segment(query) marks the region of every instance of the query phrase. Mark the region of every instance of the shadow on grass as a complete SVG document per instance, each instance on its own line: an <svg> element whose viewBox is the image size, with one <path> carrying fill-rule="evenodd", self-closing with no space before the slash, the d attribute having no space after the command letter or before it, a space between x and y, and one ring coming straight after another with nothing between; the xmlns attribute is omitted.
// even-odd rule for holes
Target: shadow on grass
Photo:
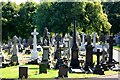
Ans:
<svg viewBox="0 0 120 80"><path fill-rule="evenodd" d="M34 70L38 70L40 68L29 68L27 69Z"/></svg>

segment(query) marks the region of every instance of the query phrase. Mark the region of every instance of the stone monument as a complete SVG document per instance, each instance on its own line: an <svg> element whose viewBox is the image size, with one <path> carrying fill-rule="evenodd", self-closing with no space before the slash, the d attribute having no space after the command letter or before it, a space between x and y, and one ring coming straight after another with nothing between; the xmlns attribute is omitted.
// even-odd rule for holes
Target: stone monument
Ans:
<svg viewBox="0 0 120 80"><path fill-rule="evenodd" d="M86 50L86 60L84 69L85 71L89 71L90 66L92 68L94 66L93 61L93 48L94 48L91 44L91 37L88 33L87 37L87 41Z"/></svg>
<svg viewBox="0 0 120 80"><path fill-rule="evenodd" d="M71 60L70 64L71 68L76 69L74 68L78 69L79 67L78 53L79 48L78 47L76 41L76 18L75 16L74 23L74 29L73 38L73 42L71 50L72 54L71 52Z"/></svg>
<svg viewBox="0 0 120 80"><path fill-rule="evenodd" d="M40 33L36 32L36 29L33 30L35 31L30 34L33 35L33 48L31 56L32 59L38 59L38 55L37 46L37 41L36 36Z"/></svg>
<svg viewBox="0 0 120 80"><path fill-rule="evenodd" d="M13 43L14 41L13 47L13 51L11 59L11 62L9 62L13 65L14 64L15 65L19 64L18 61L18 55L17 57L18 49L17 43L18 39L16 35L13 37Z"/></svg>

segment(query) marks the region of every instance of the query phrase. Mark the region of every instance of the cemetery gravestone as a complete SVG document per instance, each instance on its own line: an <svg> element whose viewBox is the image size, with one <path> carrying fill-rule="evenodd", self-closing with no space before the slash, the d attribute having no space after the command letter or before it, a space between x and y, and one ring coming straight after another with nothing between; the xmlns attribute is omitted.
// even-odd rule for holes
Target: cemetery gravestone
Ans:
<svg viewBox="0 0 120 80"><path fill-rule="evenodd" d="M59 68L59 73L58 71L59 76L57 77L68 77L68 66L63 64L64 65L60 65Z"/></svg>
<svg viewBox="0 0 120 80"><path fill-rule="evenodd" d="M72 50L71 59L70 65L73 69L77 68L78 70L79 66L78 53L79 48L78 47L76 43L76 18L75 16L74 23L74 29L73 38L73 42L71 52Z"/></svg>
<svg viewBox="0 0 120 80"><path fill-rule="evenodd" d="M85 71L89 71L89 67L93 67L94 66L93 61L93 46L91 44L91 37L88 33L87 39L86 52L86 60L84 69Z"/></svg>
<svg viewBox="0 0 120 80"><path fill-rule="evenodd" d="M4 57L2 52L2 48L1 43L0 41L0 69L2 66L2 62L4 62Z"/></svg>
<svg viewBox="0 0 120 80"><path fill-rule="evenodd" d="M33 30L35 31L30 34L33 35L33 48L31 56L32 59L38 59L38 55L37 46L37 41L36 36L40 33L36 32L36 29Z"/></svg>
<svg viewBox="0 0 120 80"><path fill-rule="evenodd" d="M12 45L12 41L11 38L8 42L8 54L11 54L12 53L11 49L13 44Z"/></svg>
<svg viewBox="0 0 120 80"><path fill-rule="evenodd" d="M97 49L97 64L94 69L93 72L93 74L97 74L104 75L104 71L101 65L99 59L100 61L100 51L101 50Z"/></svg>
<svg viewBox="0 0 120 80"><path fill-rule="evenodd" d="M47 64L45 63L40 63L39 66L39 74L43 73L47 73Z"/></svg>
<svg viewBox="0 0 120 80"><path fill-rule="evenodd" d="M33 49L33 39L30 35L30 38L28 40L28 44L30 47L30 49Z"/></svg>
<svg viewBox="0 0 120 80"><path fill-rule="evenodd" d="M70 51L69 50L70 46L70 42L67 34L65 34L65 36L63 40L64 46L64 54L63 54L65 58L66 55L69 60L70 56Z"/></svg>
<svg viewBox="0 0 120 80"><path fill-rule="evenodd" d="M92 36L93 36L93 44L94 48L93 51L96 52L97 52L96 41L97 33L95 31Z"/></svg>
<svg viewBox="0 0 120 80"><path fill-rule="evenodd" d="M49 61L48 63L49 57L49 52L50 54L49 47L50 49L49 43L48 30L47 28L44 29L44 33L43 36L44 34L43 41L43 47L42 45L43 51L42 58L42 62L47 64L48 69L49 67Z"/></svg>
<svg viewBox="0 0 120 80"><path fill-rule="evenodd" d="M56 49L57 47L55 54L54 59L58 59L61 58L61 53L60 48L59 44L60 46L61 37L58 33L55 38L55 39L57 43L56 47L57 45Z"/></svg>
<svg viewBox="0 0 120 80"><path fill-rule="evenodd" d="M20 79L27 78L28 78L28 67L26 67L20 66L19 69L19 77Z"/></svg>
<svg viewBox="0 0 120 80"><path fill-rule="evenodd" d="M18 42L19 53L20 52L22 52L23 47L21 43L22 42L22 38L20 36L18 39L19 44Z"/></svg>
<svg viewBox="0 0 120 80"><path fill-rule="evenodd" d="M44 30L43 43L44 46L49 46L49 42L48 31L47 27L46 26Z"/></svg>
<svg viewBox="0 0 120 80"><path fill-rule="evenodd" d="M13 37L14 44L13 47L13 53L11 58L11 62L9 63L13 64L16 63L14 64L19 64L18 61L18 55L17 57L18 49L17 43L18 39L16 35Z"/></svg>
<svg viewBox="0 0 120 80"><path fill-rule="evenodd" d="M28 47L28 45L25 38L24 40L23 38L22 44L23 42L23 48L26 49L24 48Z"/></svg>
<svg viewBox="0 0 120 80"><path fill-rule="evenodd" d="M86 33L82 32L82 39L81 46L80 50L83 51L85 51L85 34Z"/></svg>

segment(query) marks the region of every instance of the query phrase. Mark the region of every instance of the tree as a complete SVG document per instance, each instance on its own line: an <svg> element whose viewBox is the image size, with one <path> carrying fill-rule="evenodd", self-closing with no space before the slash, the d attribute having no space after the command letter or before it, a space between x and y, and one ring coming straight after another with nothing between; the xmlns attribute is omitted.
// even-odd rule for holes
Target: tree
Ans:
<svg viewBox="0 0 120 80"><path fill-rule="evenodd" d="M18 10L18 6L13 2L7 2L9 3L1 2L3 3L2 6L2 37L3 41L7 40L11 37L12 38L14 34L15 36L16 24L15 25L16 21L13 19L15 19L15 15L17 15Z"/></svg>
<svg viewBox="0 0 120 80"><path fill-rule="evenodd" d="M112 34L113 32L114 34L118 33L120 30L120 1L118 2L104 2L102 3L103 5L104 12L106 12L108 16L108 21L111 23L112 27L110 30Z"/></svg>
<svg viewBox="0 0 120 80"><path fill-rule="evenodd" d="M28 37L32 34L31 33L35 27L35 25L33 20L35 13L36 15L37 4L36 4L32 2L27 2L24 4L25 3L20 4L21 6L21 7L18 13L19 16L17 18L18 22L17 20L17 27L16 25L17 29L16 33L20 35L18 36L21 36L23 38L30 38Z"/></svg>
<svg viewBox="0 0 120 80"><path fill-rule="evenodd" d="M36 16L36 24L38 27L40 32L43 33L43 29L44 27L48 27L49 30L56 33L63 33L63 34L70 31L71 29L72 31L73 26L73 22L75 15L77 18L77 28L80 33L83 29L86 29L87 34L88 33L92 33L93 31L97 31L98 33L105 32L103 33L109 32L109 30L111 27L110 22L109 24L107 16L104 12L103 14L103 11L101 3L97 2L71 2L73 3L67 2L68 3L64 2L56 2L54 3L44 3L39 5Z"/></svg>

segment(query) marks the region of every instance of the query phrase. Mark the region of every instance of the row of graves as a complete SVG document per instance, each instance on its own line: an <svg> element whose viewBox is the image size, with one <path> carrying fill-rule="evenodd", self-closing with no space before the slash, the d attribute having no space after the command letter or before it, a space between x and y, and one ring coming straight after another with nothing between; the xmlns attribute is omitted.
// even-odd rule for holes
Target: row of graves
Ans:
<svg viewBox="0 0 120 80"><path fill-rule="evenodd" d="M61 34L57 34L50 40L48 33L49 33L47 28L44 29L44 35L39 44L37 41L37 35L40 33L38 33L35 28L34 31L30 34L34 37L32 38L31 36L27 43L25 39L22 40L20 37L18 39L17 36L15 36L13 38L13 46L11 41L8 41L8 43L7 47L2 47L0 43L0 59L2 63L1 62L0 67L4 68L10 65L20 65L17 53L20 52L22 53L25 48L26 50L26 52L32 55L31 56L31 57L26 64L35 64L39 65L39 73L47 73L47 69L57 69L59 70L57 79L58 78L61 77L68 77L68 72L71 73L86 73L104 75L104 71L111 70L120 70L119 68L115 69L116 65L120 64L119 63L113 59L113 49L114 39L112 35L106 37L105 35L101 35L98 41L97 37L97 33L93 33L92 36L89 34L87 35L83 32L81 35L81 36L77 33L76 32L76 18L74 21L74 29L73 34L74 35L66 34L63 39L60 35ZM19 66L19 78L28 78L28 67L23 66ZM12 54L11 59L6 62L4 62L4 54L2 53L2 49L8 51L8 54ZM37 47L38 47L38 43L42 51L43 52L42 57L39 56ZM93 63L93 55L96 55L97 57L97 64ZM51 45L54 45L54 53L50 53ZM100 44L96 44L99 40ZM84 60L82 56L85 56L85 60ZM30 46L30 49L28 49L28 46ZM11 50L12 47L12 52ZM52 66L50 65L53 64ZM101 57L103 58L100 58Z"/></svg>

